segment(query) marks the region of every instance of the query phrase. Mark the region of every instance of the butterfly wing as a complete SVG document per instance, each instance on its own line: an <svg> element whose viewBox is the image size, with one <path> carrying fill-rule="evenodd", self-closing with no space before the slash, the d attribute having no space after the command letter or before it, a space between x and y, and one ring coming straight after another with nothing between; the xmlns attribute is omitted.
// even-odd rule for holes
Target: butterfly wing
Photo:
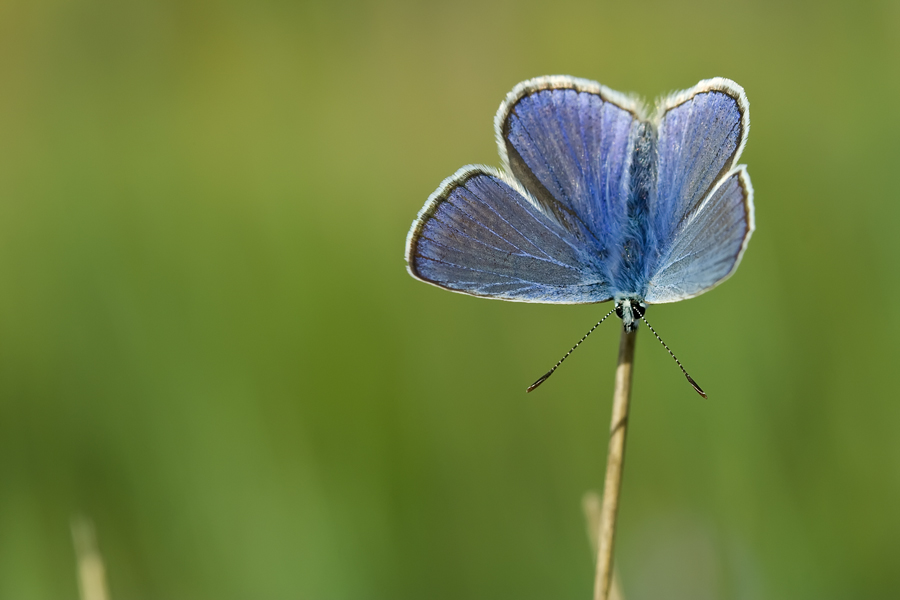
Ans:
<svg viewBox="0 0 900 600"><path fill-rule="evenodd" d="M604 279L596 257L582 241L589 233L573 223L564 228L554 217L543 212L518 182L488 167L466 166L443 182L430 198L414 222L407 238L406 258L410 274L419 279L446 289L472 295L516 301L548 303L593 303L610 299L609 285Z"/></svg>
<svg viewBox="0 0 900 600"><path fill-rule="evenodd" d="M658 119L657 161L657 193L650 209L650 225L656 240L657 253L651 268L646 301L653 303L674 302L699 295L726 279L736 269L754 228L753 191L746 168L735 166L745 145L749 128L749 105L742 88L730 80L718 78L702 82L690 90L672 96L663 103Z"/></svg>
<svg viewBox="0 0 900 600"><path fill-rule="evenodd" d="M501 105L494 123L505 174L483 167L466 167L444 182L426 204L412 228L407 241L408 269L413 276L441 287L473 295L530 302L563 303L603 302L612 298L609 264L626 223L627 165L640 108L633 100L593 82L560 75L529 80L516 86Z"/></svg>
<svg viewBox="0 0 900 600"><path fill-rule="evenodd" d="M646 299L649 303L661 303L678 301L696 296L710 289L725 279L735 270L753 230L752 186L745 167L741 165L718 183L708 195L703 205L683 222L662 260L662 265L651 278Z"/></svg>
<svg viewBox="0 0 900 600"><path fill-rule="evenodd" d="M575 233L588 232L585 243L593 245L600 256L619 251L618 246L627 223L628 160L634 143L633 135L642 111L636 101L594 82L565 76L550 76L533 79L517 85L502 104L494 122L499 149L504 166L533 196L542 208Z"/></svg>

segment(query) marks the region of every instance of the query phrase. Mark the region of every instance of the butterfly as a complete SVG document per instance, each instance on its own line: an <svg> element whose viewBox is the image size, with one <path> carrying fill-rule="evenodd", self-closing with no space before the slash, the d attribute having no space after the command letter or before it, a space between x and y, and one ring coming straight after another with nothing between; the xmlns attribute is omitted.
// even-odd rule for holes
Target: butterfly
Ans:
<svg viewBox="0 0 900 600"><path fill-rule="evenodd" d="M614 301L614 311L628 333L636 330L648 306L696 297L724 281L737 269L754 229L753 189L745 166L737 164L749 133L749 104L742 87L727 78L713 78L659 100L652 115L639 100L588 80L566 76L544 76L517 84L500 105L494 123L502 169L481 165L464 166L440 184L416 217L405 242L408 273L417 279L462 294L521 302L575 304ZM686 377L700 394L705 395L678 362ZM562 361L531 387L529 391L549 377Z"/></svg>

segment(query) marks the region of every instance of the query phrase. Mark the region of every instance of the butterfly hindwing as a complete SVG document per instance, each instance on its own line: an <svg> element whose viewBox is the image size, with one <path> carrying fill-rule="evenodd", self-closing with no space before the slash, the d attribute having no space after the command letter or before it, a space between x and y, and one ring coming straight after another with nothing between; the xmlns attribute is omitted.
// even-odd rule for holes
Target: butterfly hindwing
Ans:
<svg viewBox="0 0 900 600"><path fill-rule="evenodd" d="M626 200L628 181L628 159L632 150L633 134L640 108L635 101L593 82L564 76L552 76L530 80L518 85L508 96L497 114L495 125L501 157L511 174L522 183L545 210L570 229L584 228L591 234L584 243L592 244L601 255L617 242L627 221Z"/></svg>
<svg viewBox="0 0 900 600"><path fill-rule="evenodd" d="M407 267L414 277L441 287L466 294L516 301L554 303L587 303L604 301L610 298L608 285L599 273L596 257L584 247L577 234L563 227L526 197L527 193L514 181L487 167L465 167L446 180L430 198L414 223L407 240Z"/></svg>

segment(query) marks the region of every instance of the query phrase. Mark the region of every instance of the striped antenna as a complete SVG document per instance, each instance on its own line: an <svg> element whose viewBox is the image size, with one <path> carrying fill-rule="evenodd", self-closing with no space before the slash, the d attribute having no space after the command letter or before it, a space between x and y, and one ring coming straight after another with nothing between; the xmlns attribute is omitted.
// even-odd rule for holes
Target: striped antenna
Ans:
<svg viewBox="0 0 900 600"><path fill-rule="evenodd" d="M526 392L531 392L548 379L569 355L596 329L599 325L615 312L615 308L608 313L589 330L564 356L545 374L527 388Z"/></svg>
<svg viewBox="0 0 900 600"><path fill-rule="evenodd" d="M675 361L693 388L704 398L708 398L707 394L699 386L687 372L681 363L664 342L654 329L644 317L641 317L653 333L654 335Z"/></svg>

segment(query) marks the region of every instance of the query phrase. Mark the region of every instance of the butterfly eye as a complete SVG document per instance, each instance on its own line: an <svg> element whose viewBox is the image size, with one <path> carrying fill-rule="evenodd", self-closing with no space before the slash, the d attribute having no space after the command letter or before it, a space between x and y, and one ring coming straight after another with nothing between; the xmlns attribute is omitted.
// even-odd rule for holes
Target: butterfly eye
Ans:
<svg viewBox="0 0 900 600"><path fill-rule="evenodd" d="M623 316L623 309L621 304L617 304L615 308L616 315L620 318L624 317Z"/></svg>
<svg viewBox="0 0 900 600"><path fill-rule="evenodd" d="M632 310L636 318L640 319L645 315L646 305L642 303L636 303L632 305Z"/></svg>

